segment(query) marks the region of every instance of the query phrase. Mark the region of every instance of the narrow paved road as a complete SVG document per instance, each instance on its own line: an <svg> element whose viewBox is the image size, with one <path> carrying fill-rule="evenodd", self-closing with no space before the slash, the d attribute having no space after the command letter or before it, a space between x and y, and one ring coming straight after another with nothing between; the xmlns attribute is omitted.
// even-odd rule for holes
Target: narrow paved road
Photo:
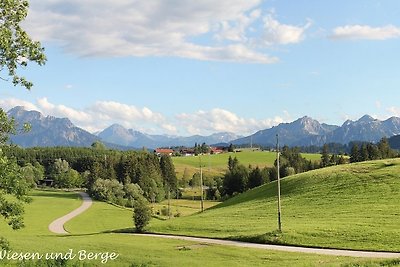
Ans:
<svg viewBox="0 0 400 267"><path fill-rule="evenodd" d="M64 224L68 221L82 213L88 209L92 204L92 200L87 193L83 192L79 192L79 193L82 198L83 202L81 206L64 216L53 221L48 227L51 232L58 234L68 234L68 233L64 228Z"/></svg>
<svg viewBox="0 0 400 267"><path fill-rule="evenodd" d="M142 236L158 238L163 238L181 240L196 242L207 244L212 244L232 246L249 248L253 248L271 250L302 253L306 253L326 255L355 257L372 258L400 258L400 253L388 252L373 252L349 250L329 249L324 249L301 247L274 245L250 243L246 242L225 240L218 239L204 238L183 236L179 236L163 234L132 234L135 236ZM49 226L49 230L54 233L61 234L68 234L64 228L64 224L71 219L84 212L92 205L92 201L88 194L82 192L78 193L82 196L83 202L81 206L68 214L52 222Z"/></svg>
<svg viewBox="0 0 400 267"><path fill-rule="evenodd" d="M339 256L359 257L366 258L400 258L400 253L382 252L353 251L353 250L326 249L299 247L276 245L260 244L237 241L224 240L216 239L204 238L181 236L170 235L156 234L133 234L136 236L142 236L162 238L183 240L197 242L207 244L212 244L232 246L241 247L262 249L284 251L289 252L306 253L326 255Z"/></svg>

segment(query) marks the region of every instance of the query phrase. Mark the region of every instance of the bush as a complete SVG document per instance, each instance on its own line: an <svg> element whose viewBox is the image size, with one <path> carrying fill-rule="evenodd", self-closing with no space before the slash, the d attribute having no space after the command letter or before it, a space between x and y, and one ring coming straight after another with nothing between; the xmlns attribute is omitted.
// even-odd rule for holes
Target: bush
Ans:
<svg viewBox="0 0 400 267"><path fill-rule="evenodd" d="M145 227L146 227L149 222L151 218L151 210L149 206L148 205L147 201L141 200L136 200L134 204L134 213L133 215L134 223L137 232L143 232Z"/></svg>

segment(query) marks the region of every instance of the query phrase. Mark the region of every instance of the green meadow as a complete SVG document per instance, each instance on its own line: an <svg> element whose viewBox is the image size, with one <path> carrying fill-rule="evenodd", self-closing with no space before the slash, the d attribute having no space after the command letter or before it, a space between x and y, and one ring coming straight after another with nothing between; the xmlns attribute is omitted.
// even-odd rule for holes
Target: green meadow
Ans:
<svg viewBox="0 0 400 267"><path fill-rule="evenodd" d="M41 253L58 252L65 253L71 250L78 255L79 251L85 250L89 252L102 253L103 257L112 252L118 253L119 257L115 261L108 260L105 264L101 263L101 259L86 261L89 266L222 266L226 265L233 266L343 266L343 264L353 264L351 266L361 266L357 264L372 264L377 267L380 261L375 261L343 257L325 256L309 254L288 253L266 250L231 247L227 246L201 244L194 242L135 236L118 232L125 231L132 228L132 211L101 202L95 202L90 209L66 224L66 228L72 234L64 236L50 233L47 228L48 224L57 217L67 213L80 205L81 201L75 193L67 192L32 191L33 202L27 206L25 219L26 228L16 231L11 230L2 220L0 224L0 233L10 241L13 251L20 252L36 252ZM8 261L0 260L1 266L12 266L17 265L19 261Z"/></svg>
<svg viewBox="0 0 400 267"><path fill-rule="evenodd" d="M400 189L400 159L358 163L331 167L287 177L282 180L282 211L283 233L277 233L276 198L276 183L270 183L241 194L222 203L205 202L207 209L202 213L198 212L199 202L188 200L173 200L170 205L175 209L182 209L182 215L168 220L153 218L148 229L151 232L241 240L253 242L298 245L314 247L344 248L365 250L400 251L400 214L399 209ZM105 203L95 201L90 209L67 223L64 227L72 234L63 236L50 233L48 229L50 222L76 208L82 203L77 193L57 191L32 191L33 202L26 205L25 228L14 232L4 221L0 221L0 233L10 241L13 251L46 253L51 252L65 253L71 250L75 253L82 250L99 253L105 257L113 252L119 255L116 260L110 260L104 265L100 259L85 262L93 266L302 266L394 266L398 261L383 261L308 254L290 253L266 250L202 244L202 243L132 235L133 230L132 210ZM1 266L15 265L19 262L1 260ZM153 209L159 209L165 206L166 202L155 205Z"/></svg>
<svg viewBox="0 0 400 267"><path fill-rule="evenodd" d="M391 251L400 251L400 159L367 162L336 166L312 171L284 178L281 182L282 194L282 215L283 233L276 233L277 225L277 182L270 183L243 193L201 213L192 216L163 221L153 220L150 230L154 232L170 233L240 240L263 243L272 243L320 247Z"/></svg>
<svg viewBox="0 0 400 267"><path fill-rule="evenodd" d="M231 155L232 158L237 157L240 163L246 166L251 165L254 167L259 166L260 168L267 167L272 167L275 161L276 157L276 153L268 151L261 151L243 150L240 152L235 152L210 155L173 157L173 161L177 175L178 179L182 177L184 172L186 168L190 175L193 175L194 173L199 171L200 161L204 169L205 174L211 176L224 174L227 168L228 159ZM319 154L308 154L306 153L301 155L307 159L313 161L320 161L321 155Z"/></svg>

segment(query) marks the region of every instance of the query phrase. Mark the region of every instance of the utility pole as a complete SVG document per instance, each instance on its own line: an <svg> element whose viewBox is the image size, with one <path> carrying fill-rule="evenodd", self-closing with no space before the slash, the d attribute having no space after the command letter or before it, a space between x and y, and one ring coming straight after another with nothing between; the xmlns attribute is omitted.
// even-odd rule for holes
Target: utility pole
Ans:
<svg viewBox="0 0 400 267"><path fill-rule="evenodd" d="M200 184L201 188L201 212L205 211L204 210L203 197L203 173L202 166L201 155L199 155L200 163L200 180L201 186Z"/></svg>
<svg viewBox="0 0 400 267"><path fill-rule="evenodd" d="M277 176L278 194L278 231L281 232L282 232L281 218L281 198L280 179L280 158L279 145L279 141L278 134L276 134L277 142L276 146L277 156Z"/></svg>
<svg viewBox="0 0 400 267"><path fill-rule="evenodd" d="M168 185L168 218L170 219L171 218L170 203L170 189Z"/></svg>

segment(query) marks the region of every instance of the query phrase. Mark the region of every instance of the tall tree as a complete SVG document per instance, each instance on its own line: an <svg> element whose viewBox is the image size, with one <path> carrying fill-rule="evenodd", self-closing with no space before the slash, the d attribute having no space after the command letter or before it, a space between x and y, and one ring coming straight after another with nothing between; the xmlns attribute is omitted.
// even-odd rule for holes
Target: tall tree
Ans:
<svg viewBox="0 0 400 267"><path fill-rule="evenodd" d="M171 157L167 155L162 155L160 159L160 166L164 184L164 188L170 192L171 192L175 193L177 188L177 179L173 163L172 162Z"/></svg>
<svg viewBox="0 0 400 267"><path fill-rule="evenodd" d="M45 64L46 60L44 49L39 42L33 41L19 24L27 17L29 4L27 0L4 0L0 2L0 70L8 70L7 76L11 77L13 85L20 85L30 90L33 84L25 78L18 75L17 73L17 69L27 67L29 62L35 62L40 65ZM7 80L4 76L0 79Z"/></svg>
<svg viewBox="0 0 400 267"><path fill-rule="evenodd" d="M351 149L350 160L351 163L358 162L360 161L360 153L359 146L356 144L354 144Z"/></svg>
<svg viewBox="0 0 400 267"><path fill-rule="evenodd" d="M324 167L329 166L330 162L329 153L329 148L327 144L324 144L322 151L321 160L321 167Z"/></svg>
<svg viewBox="0 0 400 267"><path fill-rule="evenodd" d="M23 215L24 211L23 202L27 202L30 200L26 195L29 189L28 185L22 177L21 169L16 162L9 159L5 156L4 157L0 148L0 217L4 218L13 229L19 229L23 227ZM0 146L4 145L7 140L8 135L14 131L14 121L8 118L4 111L0 108ZM3 242L0 242L0 249L4 243L4 239L0 238Z"/></svg>

